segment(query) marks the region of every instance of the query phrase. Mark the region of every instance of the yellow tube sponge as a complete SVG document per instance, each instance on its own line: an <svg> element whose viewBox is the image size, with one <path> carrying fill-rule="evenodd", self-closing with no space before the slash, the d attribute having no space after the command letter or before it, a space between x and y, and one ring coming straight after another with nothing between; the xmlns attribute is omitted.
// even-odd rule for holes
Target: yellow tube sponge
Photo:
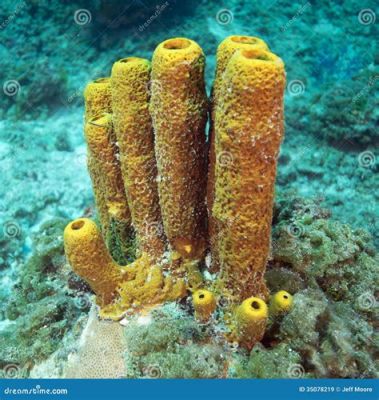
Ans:
<svg viewBox="0 0 379 400"><path fill-rule="evenodd" d="M202 289L196 290L193 294L193 304L195 311L195 318L202 322L207 322L212 314L216 308L216 299L214 295L211 291Z"/></svg>
<svg viewBox="0 0 379 400"><path fill-rule="evenodd" d="M85 109L85 120L92 118L100 113L111 113L111 100L110 81L110 77L104 77L88 83L84 91Z"/></svg>
<svg viewBox="0 0 379 400"><path fill-rule="evenodd" d="M280 290L271 297L269 307L270 315L275 316L279 315L284 314L290 311L293 305L293 298L291 294L283 290Z"/></svg>
<svg viewBox="0 0 379 400"><path fill-rule="evenodd" d="M122 267L113 261L107 250L100 232L94 222L85 218L81 218L69 223L66 227L64 233L64 242L66 255L73 270L88 283L97 296L97 302L100 306L99 315L107 319L119 320L131 308L135 311L149 308L167 301L173 301L185 296L186 292L186 286L184 280L164 274L161 267L154 265L149 257L145 254L128 266Z"/></svg>
<svg viewBox="0 0 379 400"><path fill-rule="evenodd" d="M208 171L207 194L208 220L208 228L210 243L212 251L212 263L211 268L214 272L218 270L219 266L216 242L218 231L216 222L212 214L212 209L214 201L215 181L215 166L216 162L215 145L215 112L217 103L221 100L222 96L221 90L224 72L229 61L232 56L236 51L246 49L259 49L268 50L267 44L262 40L256 37L248 36L234 35L226 38L222 41L218 47L216 57L216 72L212 90L211 103L211 115L209 139L209 160ZM229 161L226 154L225 156L225 162Z"/></svg>
<svg viewBox="0 0 379 400"><path fill-rule="evenodd" d="M84 91L85 115L85 121L103 113L111 113L111 103L110 78L104 77L88 83ZM95 159L88 154L87 157L87 165L92 184L96 206L99 216L100 222L104 232L108 231L110 222L106 203L104 187L100 172L99 173L100 168Z"/></svg>
<svg viewBox="0 0 379 400"><path fill-rule="evenodd" d="M204 80L204 72L205 60L202 50L194 41L184 38L174 38L162 42L156 49L153 56L152 65L151 95L150 108L156 137L155 148L158 170L158 185L162 215L166 234L172 249L180 253L183 257L192 259L199 258L203 255L206 247L206 209L205 205L206 173L207 164L205 127L207 116L207 101Z"/></svg>
<svg viewBox="0 0 379 400"><path fill-rule="evenodd" d="M130 223L130 215L122 179L120 167L117 159L115 155L116 153L115 145L112 139L113 130L112 125L112 118L111 114L103 114L88 121L85 126L85 136L89 152L90 159L95 160L97 167L96 173L100 174L96 178L101 184L101 188L97 188L103 192L102 198L106 201L106 206L110 217L115 220Z"/></svg>
<svg viewBox="0 0 379 400"><path fill-rule="evenodd" d="M242 302L242 304L237 307L235 314L236 335L240 344L250 350L254 345L262 339L264 335L268 317L268 308L266 304L262 299L255 297L250 297Z"/></svg>
<svg viewBox="0 0 379 400"><path fill-rule="evenodd" d="M130 57L118 61L113 66L112 71L111 84L113 119L114 128L120 151L121 168L134 228L136 229L139 249L156 259L163 255L165 248L165 239L159 201L157 182L157 170L154 149L154 142L153 129L148 107L149 103L149 96L148 89L150 78L150 61L135 57Z"/></svg>
<svg viewBox="0 0 379 400"><path fill-rule="evenodd" d="M283 135L283 93L285 85L284 64L280 58L267 51L255 49L237 51L229 61L223 76L222 93L222 100L216 105L215 144L216 157L227 155L228 162L221 162L220 157L216 163L215 178L215 197L213 207L213 216L220 228L216 240L217 252L221 268L218 284L236 301L241 301L252 294L265 299L268 293L264 280L264 273L269 253L275 178L278 152Z"/></svg>
<svg viewBox="0 0 379 400"><path fill-rule="evenodd" d="M66 256L75 273L82 277L90 286L97 295L98 303L101 305L109 304L113 299L116 293L117 286L122 279L122 272L109 255L100 232L95 223L89 219L85 218L79 218L69 223L64 230L64 241Z"/></svg>

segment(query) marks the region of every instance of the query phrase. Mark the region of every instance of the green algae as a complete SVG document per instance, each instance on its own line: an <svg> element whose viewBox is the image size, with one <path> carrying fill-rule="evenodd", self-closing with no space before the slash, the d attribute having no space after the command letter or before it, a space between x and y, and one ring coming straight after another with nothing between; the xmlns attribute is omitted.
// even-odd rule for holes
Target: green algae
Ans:
<svg viewBox="0 0 379 400"><path fill-rule="evenodd" d="M0 344L0 367L6 375L6 365L19 365L19 371L27 371L35 364L45 359L59 347L63 338L70 330L81 315L89 310L90 305L88 288L78 277L73 274L65 261L63 246L62 230L68 221L61 219L55 219L45 223L35 235L33 243L33 254L20 271L18 279L5 310L5 316L10 320L1 331Z"/></svg>

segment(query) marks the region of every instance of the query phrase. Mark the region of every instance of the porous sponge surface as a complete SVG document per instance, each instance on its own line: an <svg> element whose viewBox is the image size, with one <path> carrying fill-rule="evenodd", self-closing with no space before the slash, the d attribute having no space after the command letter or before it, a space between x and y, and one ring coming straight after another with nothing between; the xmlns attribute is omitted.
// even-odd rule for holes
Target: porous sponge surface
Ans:
<svg viewBox="0 0 379 400"><path fill-rule="evenodd" d="M216 71L212 91L211 102L209 142L209 161L208 170L207 193L208 221L208 228L212 250L212 270L215 271L219 269L219 265L216 242L218 231L217 223L212 214L212 209L214 201L215 189L215 167L216 163L215 140L215 117L217 104L221 99L222 93L221 91L224 73L229 60L236 51L246 49L257 49L268 50L267 44L262 40L256 37L248 36L238 36L234 35L226 38L218 46L216 58Z"/></svg>
<svg viewBox="0 0 379 400"><path fill-rule="evenodd" d="M109 82L109 78L102 78L95 81L90 82L86 87L84 91L85 109L85 122L103 113L111 113L111 102ZM98 211L101 224L104 230L107 231L109 226L109 219L104 188L100 171L100 166L96 159L91 156L91 154L87 154L87 165L92 184L95 199L96 207Z"/></svg>
<svg viewBox="0 0 379 400"><path fill-rule="evenodd" d="M100 232L95 223L89 219L85 218L80 218L68 224L64 231L65 252L69 262L75 272L89 283L91 287L96 293L100 304L106 304L112 301L117 286L122 278L121 272L110 256L104 242Z"/></svg>
<svg viewBox="0 0 379 400"><path fill-rule="evenodd" d="M152 80L150 110L156 137L155 148L159 176L158 181L159 196L165 231L171 246L183 256L199 257L203 254L206 244L206 214L205 199L206 177L206 143L205 128L207 113L207 101L204 82L204 71L205 59L201 48L194 42L188 39L176 38L162 42L155 50L152 62Z"/></svg>
<svg viewBox="0 0 379 400"><path fill-rule="evenodd" d="M141 58L132 57L118 61L113 65L111 82L113 122L120 152L121 168L134 228L136 229L139 249L155 258L159 257L163 254L165 247L165 238L159 202L157 183L157 170L154 149L154 140L152 123L148 108L149 102L150 62Z"/></svg>
<svg viewBox="0 0 379 400"><path fill-rule="evenodd" d="M119 163L116 156L117 151L115 144L112 139L113 133L112 119L111 114L104 114L99 117L91 120L85 124L85 136L89 152L90 165L93 160L96 164L97 168L93 169L93 173L95 176L95 182L99 182L97 190L102 192L100 199L106 200L106 207L109 216L119 221L130 221L130 215L126 197Z"/></svg>
<svg viewBox="0 0 379 400"><path fill-rule="evenodd" d="M223 95L216 109L216 153L218 157L216 165L215 198L212 213L217 222L219 230L216 241L221 269L221 281L233 297L241 301L251 295L266 299L267 291L263 278L269 251L275 176L276 172L276 160L283 134L283 93L285 82L284 66L282 61L271 53L261 50L243 50L234 54L226 67L221 88Z"/></svg>
<svg viewBox="0 0 379 400"><path fill-rule="evenodd" d="M108 76L104 78L100 78L96 80L89 83L86 87L84 91L85 107L85 119L87 120L94 117L100 113L111 113L111 103L110 80Z"/></svg>

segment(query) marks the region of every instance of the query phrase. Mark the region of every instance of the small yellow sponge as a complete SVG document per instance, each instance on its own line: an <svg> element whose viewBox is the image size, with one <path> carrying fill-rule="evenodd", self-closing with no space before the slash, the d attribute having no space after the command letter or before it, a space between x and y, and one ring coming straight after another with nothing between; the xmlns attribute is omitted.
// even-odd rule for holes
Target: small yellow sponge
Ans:
<svg viewBox="0 0 379 400"><path fill-rule="evenodd" d="M69 223L66 227L64 233L64 242L66 255L73 270L86 281L97 296L97 302L100 306L99 315L103 318L118 320L131 308L135 311L150 308L168 301L174 301L185 296L187 290L184 280L166 273L161 267L153 264L148 256L144 254L129 265L121 267L113 261L109 254L99 230L94 222L85 218L80 218Z"/></svg>
<svg viewBox="0 0 379 400"><path fill-rule="evenodd" d="M216 309L216 299L214 295L211 291L202 289L196 290L193 294L193 304L195 311L195 316L199 321L204 322L208 321L211 315Z"/></svg>
<svg viewBox="0 0 379 400"><path fill-rule="evenodd" d="M268 315L268 308L266 304L262 299L255 297L250 297L242 302L242 304L237 307L235 315L236 329L237 338L241 345L249 349L250 349L263 338L265 331Z"/></svg>
<svg viewBox="0 0 379 400"><path fill-rule="evenodd" d="M290 311L293 305L293 298L291 294L283 290L280 290L271 297L270 302L269 308L270 314L274 316L282 314L284 314Z"/></svg>

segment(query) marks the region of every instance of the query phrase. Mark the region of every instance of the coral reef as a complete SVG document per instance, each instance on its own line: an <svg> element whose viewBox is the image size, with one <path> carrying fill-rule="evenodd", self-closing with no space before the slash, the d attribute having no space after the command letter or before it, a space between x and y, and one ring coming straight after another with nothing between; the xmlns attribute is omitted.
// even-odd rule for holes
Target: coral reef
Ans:
<svg viewBox="0 0 379 400"><path fill-rule="evenodd" d="M349 226L328 218L329 214L316 203L299 198L292 198L288 204L288 200L282 200L278 202L279 211L275 218L277 218L273 234L273 256L275 260L290 265L292 270L301 274L309 286L320 287L333 301L345 301L359 312L359 296L374 297L373 284L378 281L379 277L377 256L374 249L370 235L365 231L361 229L352 230ZM281 207L281 201L287 202L287 207Z"/></svg>
<svg viewBox="0 0 379 400"><path fill-rule="evenodd" d="M151 67L147 60L134 57L124 58L113 65L111 78L104 78L89 84L85 90L86 118L85 134L88 147L88 163L96 198L99 205L103 236L107 237L108 224L111 219L127 224L125 210L130 211L133 225L137 232L137 246L139 258L123 269L113 261L95 224L89 220L77 219L66 227L64 236L67 256L74 270L86 280L96 294L101 316L119 320L130 308L141 309L186 296L186 290L206 285L197 267L203 262L208 243L206 197L207 164L206 141L207 101L204 78L205 57L199 44L185 38L173 38L163 42L155 49ZM214 175L213 205L207 210L216 226L217 236L210 239L221 271L212 290L229 299L229 320L236 319L235 336L243 346L250 348L263 337L266 325L268 292L263 279L269 251L276 163L283 132L283 117L284 65L280 58L266 50L262 40L248 36L233 36L220 45L213 126L214 142L210 158L215 158ZM217 306L213 293L206 290L193 296L197 319L207 321ZM227 152L231 158L231 165L225 165L222 159ZM165 241L166 236L169 261L164 261ZM97 112L104 113L94 119L90 117ZM162 269L169 270L170 275L163 276Z"/></svg>
<svg viewBox="0 0 379 400"><path fill-rule="evenodd" d="M228 372L212 369L202 355L203 341L197 343L185 357L171 355L172 370L162 351L156 363L144 362L131 376L153 378L158 369L158 375L224 377L377 377L378 340L374 329L377 318L377 255L371 243L378 243L377 192L378 153L374 146L377 142L377 59L376 55L377 5L374 0L367 0L363 6L358 0L340 3L323 0L298 4L289 1L261 3L229 0L221 6L219 2L206 0L191 2L170 1L167 7L156 8L156 2L146 0L141 8L137 2L100 1L62 2L57 0L18 2L2 0L1 25L2 95L0 99L0 181L0 374L7 377L24 376L40 377L62 377L68 351L81 332L89 305L87 288L69 269L39 257L33 241L53 237L61 244L61 228L35 238L43 224L53 218L71 219L78 215L96 219L90 182L86 167L86 150L82 133L82 93L86 82L111 75L109 60L116 60L128 53L149 59L152 46L168 37L185 35L199 43L207 56L205 83L210 93L215 70L220 70L214 50L225 37L240 32L263 38L286 62L287 84L285 93L286 133L278 163L277 193L292 189L297 198L278 199L274 213L272 253L264 276L271 295L285 289L294 298L293 307L288 313L275 316L270 312L262 345L257 343L250 353L231 342L222 345L220 357L216 358L217 348L209 359L216 367L218 361L228 359ZM133 262L139 244L116 224L111 224L105 242L110 253L120 266ZM212 327L205 341L219 340L229 328L230 315L224 313L229 298L217 296L217 307L207 322L198 321L200 331ZM179 275L192 277L194 289L207 287L218 276L204 272L205 286L196 260L189 260ZM121 376L117 371L97 369L88 361L82 375ZM189 300L182 314L196 325L191 304ZM320 197L333 216L314 202L303 198ZM169 264L180 265L178 254L166 254ZM363 11L372 13L373 20L361 19ZM79 372L81 358L70 357ZM52 303L59 301L58 311L49 306L50 293ZM78 11L85 12L84 19L77 20ZM188 360L183 371L179 364L180 360ZM206 374L192 365L198 361ZM151 334L144 344L147 355ZM107 352L102 361L114 360ZM208 222L212 236L212 215ZM127 348L120 344L120 355ZM212 261L217 259L213 246ZM297 224L303 233L297 235ZM154 81L147 90L151 94ZM74 302L80 309L71 308Z"/></svg>

